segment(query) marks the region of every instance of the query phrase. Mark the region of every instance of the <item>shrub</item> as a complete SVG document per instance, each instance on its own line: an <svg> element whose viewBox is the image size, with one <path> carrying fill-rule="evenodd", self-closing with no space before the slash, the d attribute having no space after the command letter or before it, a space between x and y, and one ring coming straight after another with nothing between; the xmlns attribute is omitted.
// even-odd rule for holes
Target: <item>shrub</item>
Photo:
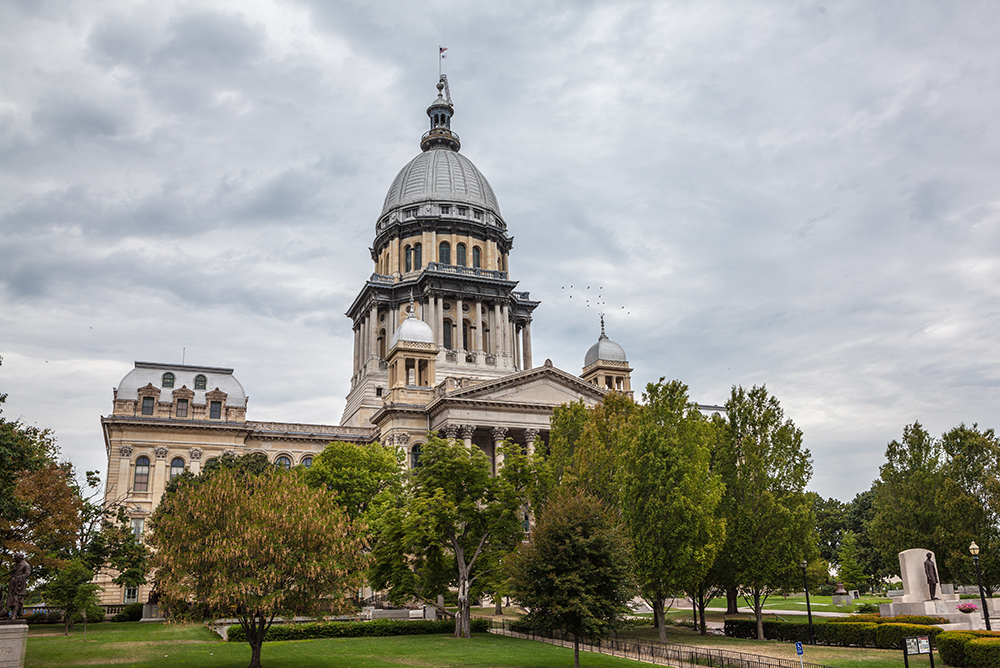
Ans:
<svg viewBox="0 0 1000 668"><path fill-rule="evenodd" d="M942 633L937 637L936 642L939 655L946 665L958 667L963 667L968 665L967 661L966 648L966 644L977 637L973 633L961 631L952 631Z"/></svg>
<svg viewBox="0 0 1000 668"><path fill-rule="evenodd" d="M374 637L453 633L455 626L454 620L401 620L383 619L366 622L326 622L290 625L274 625L266 633L265 642L312 639L319 638ZM227 635L228 640L232 642L246 642L246 636L242 626L230 626ZM471 619L472 632L487 632L491 623L489 619Z"/></svg>
<svg viewBox="0 0 1000 668"><path fill-rule="evenodd" d="M817 641L829 645L868 647L875 647L877 642L877 634L878 624L869 622L856 622L852 623L825 624L816 628L823 630L817 633Z"/></svg>
<svg viewBox="0 0 1000 668"><path fill-rule="evenodd" d="M1000 638L992 637L981 637L970 640L965 646L965 650L967 665L979 668L1000 668Z"/></svg>
<svg viewBox="0 0 1000 668"><path fill-rule="evenodd" d="M41 612L36 612L38 613L33 613L25 617L24 619L27 624L32 625L44 623L48 623L48 617L47 613Z"/></svg>
<svg viewBox="0 0 1000 668"><path fill-rule="evenodd" d="M862 602L854 605L854 611L857 613L873 613L878 614L880 610L879 604L871 602Z"/></svg>
<svg viewBox="0 0 1000 668"><path fill-rule="evenodd" d="M932 647L936 645L936 637L944 630L938 627L911 624L891 623L877 625L876 638L877 647L881 649L902 649L903 638L914 636L929 636Z"/></svg>
<svg viewBox="0 0 1000 668"><path fill-rule="evenodd" d="M825 623L849 623L862 622L879 624L890 623L896 623L926 625L946 624L949 620L939 617L917 615L901 615L894 617L882 617L879 615L863 614L865 615L851 615L850 617L832 618L827 619Z"/></svg>
<svg viewBox="0 0 1000 668"><path fill-rule="evenodd" d="M52 611L47 613L46 614L46 623L59 623L63 622L63 611Z"/></svg>
<svg viewBox="0 0 1000 668"><path fill-rule="evenodd" d="M106 612L103 607L95 606L88 609L87 622L90 623L96 623L103 622L106 617ZM73 615L72 624L83 623L83 616L81 611Z"/></svg>
<svg viewBox="0 0 1000 668"><path fill-rule="evenodd" d="M129 621L129 615L123 611L118 613L112 618L112 622L125 622Z"/></svg>

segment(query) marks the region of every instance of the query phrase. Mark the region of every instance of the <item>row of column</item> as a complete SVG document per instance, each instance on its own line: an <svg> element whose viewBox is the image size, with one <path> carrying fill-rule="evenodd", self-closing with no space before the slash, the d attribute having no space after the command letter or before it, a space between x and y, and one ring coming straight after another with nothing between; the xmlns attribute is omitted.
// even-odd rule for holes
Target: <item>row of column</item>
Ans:
<svg viewBox="0 0 1000 668"><path fill-rule="evenodd" d="M513 356L517 369L533 369L530 321L517 328L510 320L508 304L493 303L491 319L482 301L474 301L469 315L474 331L471 350L501 355L508 354ZM373 302L367 315L354 327L354 374L358 372L372 356L382 356L378 346L378 337L380 329L377 304ZM415 315L431 326L435 334L435 341L439 347L444 347L445 314L442 297L429 297L427 304L417 303ZM452 338L452 349L465 350L461 326L465 319L463 299L456 299L457 326ZM386 346L394 332L399 318L398 308L392 308L388 313L386 328ZM484 328L489 323L492 335L488 351L484 345Z"/></svg>
<svg viewBox="0 0 1000 668"><path fill-rule="evenodd" d="M472 439L477 427L473 425L446 424L443 430L446 438L453 440L461 437L467 449L473 447ZM509 428L504 426L495 426L491 428L494 450L495 473L502 469L504 462L504 456L499 449L507 437ZM534 445L540 431L534 428L525 429L525 442L526 450L529 456L534 453Z"/></svg>

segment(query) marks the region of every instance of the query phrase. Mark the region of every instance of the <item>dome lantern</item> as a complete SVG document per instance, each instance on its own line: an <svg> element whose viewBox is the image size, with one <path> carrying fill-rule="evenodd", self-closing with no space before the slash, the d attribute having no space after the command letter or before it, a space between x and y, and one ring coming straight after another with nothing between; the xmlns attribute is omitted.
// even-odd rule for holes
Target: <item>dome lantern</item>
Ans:
<svg viewBox="0 0 1000 668"><path fill-rule="evenodd" d="M602 313L601 318L601 333L599 339L588 351L585 357L584 366L581 378L598 386L610 390L615 390L631 396L630 374L632 370L629 366L624 349L618 344L608 338L605 332L604 318Z"/></svg>
<svg viewBox="0 0 1000 668"><path fill-rule="evenodd" d="M420 145L422 150L427 151L433 148L445 148L457 152L461 149L461 145L458 135L452 132L450 127L451 119L454 114L454 109L449 96L446 100L442 92L446 90L446 80L444 74L437 85L438 97L428 108L426 112L430 121L430 130L422 136Z"/></svg>

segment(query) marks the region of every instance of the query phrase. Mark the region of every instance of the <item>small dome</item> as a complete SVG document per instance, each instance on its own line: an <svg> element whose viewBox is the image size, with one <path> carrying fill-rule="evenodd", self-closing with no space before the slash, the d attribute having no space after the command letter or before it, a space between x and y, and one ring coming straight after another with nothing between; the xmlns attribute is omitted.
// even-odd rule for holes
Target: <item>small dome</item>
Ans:
<svg viewBox="0 0 1000 668"><path fill-rule="evenodd" d="M395 346L399 341L423 343L434 343L434 335L430 326L424 322L416 318L411 310L409 315L391 337L390 344L390 348Z"/></svg>
<svg viewBox="0 0 1000 668"><path fill-rule="evenodd" d="M604 323L602 317L601 326L601 334L598 341L588 351L585 357L584 368L585 368L598 361L627 362L625 351L621 346L608 338L605 333L604 328Z"/></svg>

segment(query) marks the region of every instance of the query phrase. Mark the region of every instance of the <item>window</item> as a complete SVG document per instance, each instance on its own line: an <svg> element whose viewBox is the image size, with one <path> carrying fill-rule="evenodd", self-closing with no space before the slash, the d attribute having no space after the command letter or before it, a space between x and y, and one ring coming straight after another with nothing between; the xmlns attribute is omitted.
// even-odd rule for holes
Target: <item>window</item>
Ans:
<svg viewBox="0 0 1000 668"><path fill-rule="evenodd" d="M416 468L420 465L419 461L421 448L419 444L417 444L412 447L411 452L411 468Z"/></svg>
<svg viewBox="0 0 1000 668"><path fill-rule="evenodd" d="M144 528L144 518L134 518L131 520L132 528L132 532L134 536L137 540L141 541Z"/></svg>
<svg viewBox="0 0 1000 668"><path fill-rule="evenodd" d="M137 492L144 492L148 490L149 472L149 468L150 460L145 456L141 456L136 461L135 466L133 490Z"/></svg>
<svg viewBox="0 0 1000 668"><path fill-rule="evenodd" d="M439 256L438 261L442 264L451 264L451 260L450 245L448 242L444 241L439 244Z"/></svg>
<svg viewBox="0 0 1000 668"><path fill-rule="evenodd" d="M463 321L462 328L462 334L463 350L470 350L469 341L469 325L467 321Z"/></svg>
<svg viewBox="0 0 1000 668"><path fill-rule="evenodd" d="M466 266L466 245L459 243L456 248L456 264L460 266Z"/></svg>
<svg viewBox="0 0 1000 668"><path fill-rule="evenodd" d="M173 373L168 372L163 374L161 383L163 388L174 388L175 377Z"/></svg>
<svg viewBox="0 0 1000 668"><path fill-rule="evenodd" d="M475 210L474 208L473 212L474 218L477 220L482 220L483 218L483 212L480 210Z"/></svg>
<svg viewBox="0 0 1000 668"><path fill-rule="evenodd" d="M179 476L183 473L185 468L185 464L183 458L178 457L171 460L170 474L169 478L173 479Z"/></svg>
<svg viewBox="0 0 1000 668"><path fill-rule="evenodd" d="M383 396L383 388L381 387L377 387L375 388L376 396L379 397Z"/></svg>
<svg viewBox="0 0 1000 668"><path fill-rule="evenodd" d="M414 256L414 270L420 270L422 266L422 247L420 243L416 243L413 248Z"/></svg>
<svg viewBox="0 0 1000 668"><path fill-rule="evenodd" d="M178 399L176 407L176 417L183 418L188 416L188 399Z"/></svg>
<svg viewBox="0 0 1000 668"><path fill-rule="evenodd" d="M459 206L458 205L457 210L458 215L463 216L467 216L468 214L468 207L463 206Z"/></svg>
<svg viewBox="0 0 1000 668"><path fill-rule="evenodd" d="M448 320L444 320L443 340L443 344L445 348L449 350L453 348L452 343L452 323Z"/></svg>
<svg viewBox="0 0 1000 668"><path fill-rule="evenodd" d="M205 390L207 385L207 380L205 376L200 374L195 377L194 384L194 390Z"/></svg>
<svg viewBox="0 0 1000 668"><path fill-rule="evenodd" d="M412 249L408 244L404 249L405 261L405 272L410 272L412 269Z"/></svg>
<svg viewBox="0 0 1000 668"><path fill-rule="evenodd" d="M141 408L142 415L148 416L152 416L154 412L154 398L148 396L142 398L142 410Z"/></svg>
<svg viewBox="0 0 1000 668"><path fill-rule="evenodd" d="M124 601L127 604L132 603L136 603L138 598L138 589L133 587L125 588Z"/></svg>
<svg viewBox="0 0 1000 668"><path fill-rule="evenodd" d="M471 265L475 268L481 268L481 249L477 246L473 248L472 258L473 264Z"/></svg>
<svg viewBox="0 0 1000 668"><path fill-rule="evenodd" d="M287 470L291 468L291 461L289 457L283 455L278 457L275 463L276 466Z"/></svg>
<svg viewBox="0 0 1000 668"><path fill-rule="evenodd" d="M222 401L211 401L210 406L210 419L221 419L221 413Z"/></svg>
<svg viewBox="0 0 1000 668"><path fill-rule="evenodd" d="M410 208L405 210L404 211L404 218L412 218L416 216L417 214L417 208Z"/></svg>
<svg viewBox="0 0 1000 668"><path fill-rule="evenodd" d="M442 215L446 215L450 214L450 205L441 205L440 207L440 211Z"/></svg>
<svg viewBox="0 0 1000 668"><path fill-rule="evenodd" d="M301 464L307 468L311 467L311 466L313 462L313 457L309 456L304 458L303 459L301 463Z"/></svg>

